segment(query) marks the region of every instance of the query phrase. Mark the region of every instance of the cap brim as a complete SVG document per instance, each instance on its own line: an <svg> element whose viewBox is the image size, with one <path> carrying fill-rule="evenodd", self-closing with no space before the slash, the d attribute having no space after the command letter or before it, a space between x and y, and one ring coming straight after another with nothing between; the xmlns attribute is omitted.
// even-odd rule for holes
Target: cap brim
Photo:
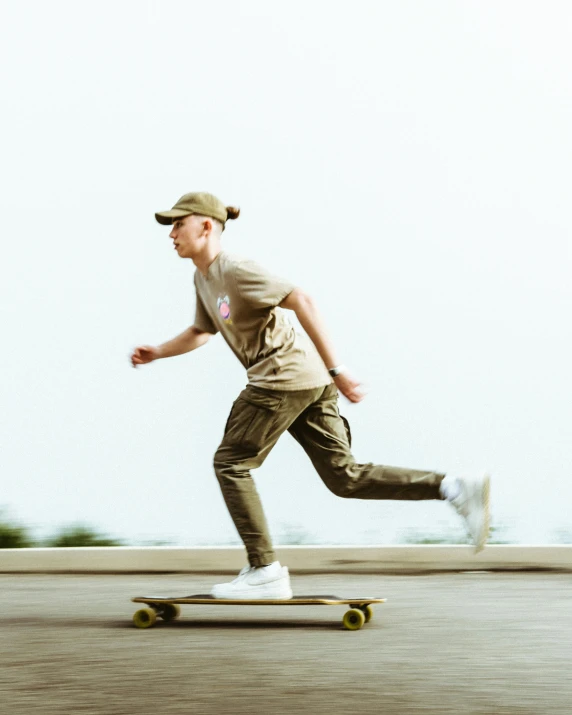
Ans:
<svg viewBox="0 0 572 715"><path fill-rule="evenodd" d="M192 212L187 211L180 209L171 209L171 210L155 213L155 217L158 223L165 225L171 225L173 221L179 218L190 215Z"/></svg>

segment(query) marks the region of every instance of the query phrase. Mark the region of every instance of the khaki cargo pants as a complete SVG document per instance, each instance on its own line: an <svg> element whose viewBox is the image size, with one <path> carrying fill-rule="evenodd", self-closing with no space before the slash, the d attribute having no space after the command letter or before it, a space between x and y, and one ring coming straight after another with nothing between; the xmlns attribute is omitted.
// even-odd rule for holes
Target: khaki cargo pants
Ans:
<svg viewBox="0 0 572 715"><path fill-rule="evenodd" d="M351 452L351 437L348 423L338 410L338 392L334 383L326 386L301 391L277 391L247 386L234 403L226 424L224 437L214 457L214 467L227 507L246 548L250 566L261 566L276 560L262 506L250 470L260 467L281 435L287 430L303 447L326 486L336 495L346 498L368 499L417 500L441 499L439 488L444 474L369 464L357 464Z"/></svg>

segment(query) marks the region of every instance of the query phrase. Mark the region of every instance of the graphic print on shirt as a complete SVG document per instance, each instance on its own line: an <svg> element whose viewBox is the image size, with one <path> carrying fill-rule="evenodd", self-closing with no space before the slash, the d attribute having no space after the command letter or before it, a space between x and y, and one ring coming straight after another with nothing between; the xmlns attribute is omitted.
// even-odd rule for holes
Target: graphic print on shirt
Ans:
<svg viewBox="0 0 572 715"><path fill-rule="evenodd" d="M232 324L230 313L230 300L228 295L218 297L217 301L217 305L219 313L225 323Z"/></svg>

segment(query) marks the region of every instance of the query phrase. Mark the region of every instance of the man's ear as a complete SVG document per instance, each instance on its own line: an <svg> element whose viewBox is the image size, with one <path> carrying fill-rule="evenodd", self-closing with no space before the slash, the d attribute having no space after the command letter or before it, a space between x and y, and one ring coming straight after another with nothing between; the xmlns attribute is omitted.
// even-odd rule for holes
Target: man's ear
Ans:
<svg viewBox="0 0 572 715"><path fill-rule="evenodd" d="M206 218L203 222L203 231L204 233L208 233L212 231L213 227L213 223L210 219Z"/></svg>

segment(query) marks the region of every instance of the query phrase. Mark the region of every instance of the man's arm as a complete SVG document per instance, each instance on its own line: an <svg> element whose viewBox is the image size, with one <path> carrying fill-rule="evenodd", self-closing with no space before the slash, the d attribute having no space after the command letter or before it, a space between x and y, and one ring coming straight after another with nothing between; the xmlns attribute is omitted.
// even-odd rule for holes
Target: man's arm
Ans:
<svg viewBox="0 0 572 715"><path fill-rule="evenodd" d="M212 337L211 334L200 330L193 325L182 333L171 340L164 343L157 347L149 346L140 346L134 349L131 359L133 368L140 364L146 364L154 360L183 354L191 351L203 345Z"/></svg>
<svg viewBox="0 0 572 715"><path fill-rule="evenodd" d="M295 288L279 305L283 308L289 309L294 311L301 325L311 339L328 370L339 365L333 346L329 338L322 318L313 299L300 288ZM336 376L334 380L338 388L347 399L353 402L358 402L365 396L359 389L359 383L345 372Z"/></svg>

